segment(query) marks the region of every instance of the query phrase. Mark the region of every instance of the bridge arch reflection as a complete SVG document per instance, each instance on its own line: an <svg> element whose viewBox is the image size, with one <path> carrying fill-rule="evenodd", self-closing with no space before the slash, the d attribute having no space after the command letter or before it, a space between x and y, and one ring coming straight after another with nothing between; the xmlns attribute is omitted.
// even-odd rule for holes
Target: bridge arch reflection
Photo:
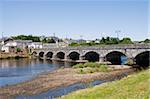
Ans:
<svg viewBox="0 0 150 99"><path fill-rule="evenodd" d="M39 57L44 57L44 52L43 51L39 53Z"/></svg>
<svg viewBox="0 0 150 99"><path fill-rule="evenodd" d="M47 54L45 56L48 58L53 58L53 52L49 52L51 51L47 52Z"/></svg>
<svg viewBox="0 0 150 99"><path fill-rule="evenodd" d="M33 51L32 54L34 56L36 56L38 53L35 51Z"/></svg>

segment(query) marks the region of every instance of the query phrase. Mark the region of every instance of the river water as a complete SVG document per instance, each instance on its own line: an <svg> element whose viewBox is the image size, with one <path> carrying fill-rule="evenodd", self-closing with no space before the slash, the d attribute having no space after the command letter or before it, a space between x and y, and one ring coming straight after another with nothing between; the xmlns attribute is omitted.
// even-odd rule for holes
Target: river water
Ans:
<svg viewBox="0 0 150 99"><path fill-rule="evenodd" d="M0 87L8 85L16 84L22 82L33 79L35 77L40 74L48 71L52 71L62 67L65 66L70 66L70 63L67 64L63 62L59 62L47 60L31 59L33 60L29 59L8 59L10 60L5 59L4 60L0 60Z"/></svg>
<svg viewBox="0 0 150 99"><path fill-rule="evenodd" d="M16 84L22 82L33 79L34 78L38 75L42 73L44 73L48 71L52 71L63 67L69 67L74 64L72 63L64 62L52 61L48 60L30 59L13 59L9 60L0 60L0 87ZM97 80L87 83L78 83L70 85L65 87L61 87L54 89L51 90L51 89L46 92L44 92L34 95L29 96L27 95L19 95L13 98L18 99L53 99L60 96L65 95L73 91L86 88L89 87L101 84L101 83L108 82L106 81Z"/></svg>
<svg viewBox="0 0 150 99"><path fill-rule="evenodd" d="M64 62L52 61L48 60L32 59L25 59L21 58L23 59L11 59L7 60L7 59L0 60L0 87L7 86L7 85L11 85L23 82L29 80L33 79L34 78L38 75L42 73L49 72L47 71L51 71L64 67L69 67L74 64L72 63ZM53 98L58 97L69 93L73 91L86 88L90 86L92 86L103 83L106 81L101 81L97 80L99 81L94 81L90 83L79 83L73 84L69 86L64 87L60 87L52 90L47 90L49 91L38 94L30 96L19 95L13 98L18 99L55 99Z"/></svg>

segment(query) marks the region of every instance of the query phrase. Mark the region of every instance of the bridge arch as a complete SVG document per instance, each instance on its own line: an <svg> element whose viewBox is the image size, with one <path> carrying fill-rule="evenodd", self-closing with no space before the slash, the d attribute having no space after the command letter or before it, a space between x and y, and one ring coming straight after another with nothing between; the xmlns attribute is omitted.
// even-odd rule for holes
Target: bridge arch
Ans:
<svg viewBox="0 0 150 99"><path fill-rule="evenodd" d="M60 59L64 59L65 57L65 53L61 51L59 52L57 52L55 57Z"/></svg>
<svg viewBox="0 0 150 99"><path fill-rule="evenodd" d="M44 57L44 52L43 51L39 53L39 57Z"/></svg>
<svg viewBox="0 0 150 99"><path fill-rule="evenodd" d="M47 52L45 56L48 58L53 58L53 52L49 51L50 52Z"/></svg>
<svg viewBox="0 0 150 99"><path fill-rule="evenodd" d="M106 61L108 61L112 63L114 65L120 65L121 63L121 57L127 57L125 54L119 51L114 51L107 53L105 57L106 59Z"/></svg>
<svg viewBox="0 0 150 99"><path fill-rule="evenodd" d="M86 53L85 52L84 59L89 61L90 62L100 61L99 60L99 56L100 56L97 52L93 51L90 51Z"/></svg>
<svg viewBox="0 0 150 99"><path fill-rule="evenodd" d="M136 54L135 60L136 64L143 67L147 67L150 66L150 51L146 51L142 52L137 55Z"/></svg>
<svg viewBox="0 0 150 99"><path fill-rule="evenodd" d="M75 60L79 60L80 54L78 52L74 51L70 52L68 56L69 58L70 59Z"/></svg>
<svg viewBox="0 0 150 99"><path fill-rule="evenodd" d="M36 56L38 54L36 53L38 52L34 51L33 50L32 55Z"/></svg>
<svg viewBox="0 0 150 99"><path fill-rule="evenodd" d="M132 55L133 59L134 58L141 53L145 52L150 51L150 49L137 49L135 50L131 50L127 52L131 55Z"/></svg>

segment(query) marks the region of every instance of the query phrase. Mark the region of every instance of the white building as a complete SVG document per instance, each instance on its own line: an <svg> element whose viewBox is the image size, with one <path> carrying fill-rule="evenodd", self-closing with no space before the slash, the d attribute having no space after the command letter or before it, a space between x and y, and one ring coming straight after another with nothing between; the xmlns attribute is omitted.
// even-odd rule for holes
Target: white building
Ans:
<svg viewBox="0 0 150 99"><path fill-rule="evenodd" d="M32 40L15 40L9 39L11 40L4 41L4 43L1 49L2 51L7 52L15 52L17 47L18 48L24 49L29 47L27 46L31 44L32 44Z"/></svg>
<svg viewBox="0 0 150 99"><path fill-rule="evenodd" d="M2 49L2 45L0 43L0 53Z"/></svg>
<svg viewBox="0 0 150 99"><path fill-rule="evenodd" d="M28 46L29 48L38 49L43 48L43 46L42 42L33 42L29 45Z"/></svg>

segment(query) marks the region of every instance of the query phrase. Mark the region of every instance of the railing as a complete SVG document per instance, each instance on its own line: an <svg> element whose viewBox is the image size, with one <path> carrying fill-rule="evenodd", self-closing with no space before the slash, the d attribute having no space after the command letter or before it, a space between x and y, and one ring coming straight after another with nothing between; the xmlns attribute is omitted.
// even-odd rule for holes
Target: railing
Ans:
<svg viewBox="0 0 150 99"><path fill-rule="evenodd" d="M50 48L36 49L34 50L51 50L49 49L54 50L99 50L106 49L104 50L111 49L150 49L150 44L120 44L116 45L106 45L92 46L81 46L73 47L67 46L69 47L64 47Z"/></svg>

